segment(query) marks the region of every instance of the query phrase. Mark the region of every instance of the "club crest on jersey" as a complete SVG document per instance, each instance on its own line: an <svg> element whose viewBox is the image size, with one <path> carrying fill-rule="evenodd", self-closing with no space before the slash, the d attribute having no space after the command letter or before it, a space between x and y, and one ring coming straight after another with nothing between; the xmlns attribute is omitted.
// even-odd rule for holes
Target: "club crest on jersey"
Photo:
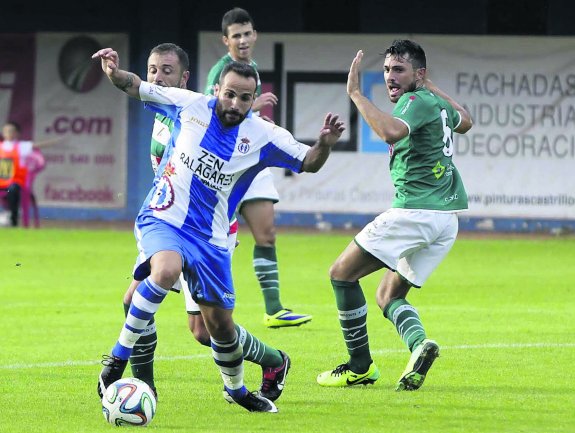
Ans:
<svg viewBox="0 0 575 433"><path fill-rule="evenodd" d="M169 208L174 202L174 190L170 178L175 172L175 167L170 162L166 166L162 175L157 184L153 195L150 201L149 208L156 210L164 210Z"/></svg>
<svg viewBox="0 0 575 433"><path fill-rule="evenodd" d="M238 151L243 154L246 154L249 150L250 148L249 143L250 145L250 140L246 137L242 137L244 138L241 138L239 143L238 144Z"/></svg>

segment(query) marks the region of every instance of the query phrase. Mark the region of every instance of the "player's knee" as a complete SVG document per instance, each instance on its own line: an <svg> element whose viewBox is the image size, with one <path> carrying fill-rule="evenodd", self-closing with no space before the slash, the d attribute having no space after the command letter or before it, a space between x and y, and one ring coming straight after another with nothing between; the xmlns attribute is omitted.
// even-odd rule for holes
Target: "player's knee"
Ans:
<svg viewBox="0 0 575 433"><path fill-rule="evenodd" d="M209 333L206 328L201 315L189 314L188 317L188 322L189 328L196 341L205 346L210 346L210 337Z"/></svg>
<svg viewBox="0 0 575 433"><path fill-rule="evenodd" d="M123 300L123 304L129 306L131 303L133 292L129 292L127 291L124 295Z"/></svg>
<svg viewBox="0 0 575 433"><path fill-rule="evenodd" d="M130 305L132 300L133 294L137 288L140 282L141 281L133 280L130 285L126 291L124 295L123 302L126 305Z"/></svg>
<svg viewBox="0 0 575 433"><path fill-rule="evenodd" d="M276 234L275 227L271 227L267 228L256 233L253 233L256 245L260 246L269 247L274 247L276 242Z"/></svg>
<svg viewBox="0 0 575 433"><path fill-rule="evenodd" d="M392 299L391 298L387 293L383 293L378 291L376 294L376 301L379 308L383 311L385 310L386 306L390 303Z"/></svg>
<svg viewBox="0 0 575 433"><path fill-rule="evenodd" d="M158 266L160 267L152 268L151 277L153 281L161 287L167 289L172 288L177 281L181 272L181 269L176 267L170 266Z"/></svg>
<svg viewBox="0 0 575 433"><path fill-rule="evenodd" d="M395 273L386 273L384 280L376 292L376 301L380 309L384 311L390 302L396 299L405 298L410 290L411 284L400 276L400 275L394 272Z"/></svg>
<svg viewBox="0 0 575 433"><path fill-rule="evenodd" d="M193 335L197 342L204 346L210 346L210 335L204 323L202 316L198 314L192 314L188 313L188 327Z"/></svg>
<svg viewBox="0 0 575 433"><path fill-rule="evenodd" d="M340 260L338 259L330 266L329 271L329 276L331 280L346 281L348 278L347 271L346 273L345 268Z"/></svg>
<svg viewBox="0 0 575 433"><path fill-rule="evenodd" d="M203 329L191 329L191 331L196 341L205 346L210 346L210 336L206 329L202 328Z"/></svg>
<svg viewBox="0 0 575 433"><path fill-rule="evenodd" d="M215 340L222 341L232 341L236 336L236 331L232 322L231 326L224 321L220 322L215 322L217 323L212 322L209 327L211 335Z"/></svg>

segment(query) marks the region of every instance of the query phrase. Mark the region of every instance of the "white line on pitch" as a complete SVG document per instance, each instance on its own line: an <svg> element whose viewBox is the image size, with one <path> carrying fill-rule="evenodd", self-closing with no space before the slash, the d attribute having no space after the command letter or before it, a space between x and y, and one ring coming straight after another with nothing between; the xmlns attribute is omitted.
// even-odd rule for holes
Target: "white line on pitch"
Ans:
<svg viewBox="0 0 575 433"><path fill-rule="evenodd" d="M485 349L509 349L516 348L520 349L531 348L568 348L575 347L575 343L492 343L488 344L472 345L439 346L441 350L462 350ZM378 350L374 350L371 352L377 354L394 353L403 353L407 349L380 349Z"/></svg>
<svg viewBox="0 0 575 433"><path fill-rule="evenodd" d="M57 367L80 366L87 366L100 364L100 360L76 361L70 361L37 363L0 365L0 369L20 369L43 368ZM200 355L162 356L156 356L155 361L164 361L187 360L212 357L209 355L199 354Z"/></svg>
<svg viewBox="0 0 575 433"><path fill-rule="evenodd" d="M493 344L469 345L441 346L441 350L462 350L485 349L510 349L515 348L519 349L536 348L571 348L575 347L575 343L491 343ZM84 366L96 365L101 362L98 360L90 360L86 361L69 361L57 362L35 363L23 364L25 363L16 364L0 365L0 369L20 369L43 368L57 367ZM188 360L206 358L210 358L212 355L204 354L198 354L194 355L164 356L156 356L155 361L167 361ZM404 353L407 349L380 349L371 351L374 354L399 353Z"/></svg>

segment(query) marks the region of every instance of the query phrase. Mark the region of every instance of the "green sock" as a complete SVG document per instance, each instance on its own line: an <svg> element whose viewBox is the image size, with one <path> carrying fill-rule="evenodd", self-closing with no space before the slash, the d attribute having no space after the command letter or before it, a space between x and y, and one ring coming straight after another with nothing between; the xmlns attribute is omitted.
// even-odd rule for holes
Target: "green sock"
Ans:
<svg viewBox="0 0 575 433"><path fill-rule="evenodd" d="M266 314L272 315L283 309L282 305L279 298L279 274L275 247L259 246L255 244L253 254L253 266L261 288L264 299Z"/></svg>
<svg viewBox="0 0 575 433"><path fill-rule="evenodd" d="M385 307L383 312L384 316L393 323L402 339L411 351L421 342L427 337L417 311L406 299L400 298L392 301Z"/></svg>
<svg viewBox="0 0 575 433"><path fill-rule="evenodd" d="M331 280L332 285L336 299L340 324L350 358L348 363L352 371L356 373L363 373L367 371L372 361L369 349L368 335L367 330L367 304L359 282L350 282Z"/></svg>
<svg viewBox="0 0 575 433"><path fill-rule="evenodd" d="M134 346L132 353L129 359L133 376L145 382L152 387L154 387L154 358L157 341L157 336L154 317L150 321ZM124 304L125 315L127 315L130 305Z"/></svg>
<svg viewBox="0 0 575 433"><path fill-rule="evenodd" d="M236 324L235 327L240 343L243 347L243 355L245 360L252 362L264 367L278 367L282 365L283 359L280 353L277 349L272 348L259 340L240 325Z"/></svg>

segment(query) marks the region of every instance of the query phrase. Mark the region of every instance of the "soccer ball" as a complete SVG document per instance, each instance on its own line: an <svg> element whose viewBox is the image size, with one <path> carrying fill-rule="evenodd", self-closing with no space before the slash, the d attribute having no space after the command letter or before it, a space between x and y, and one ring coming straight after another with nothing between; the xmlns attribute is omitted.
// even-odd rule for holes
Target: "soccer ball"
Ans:
<svg viewBox="0 0 575 433"><path fill-rule="evenodd" d="M157 402L154 394L148 384L136 378L123 378L109 385L102 399L102 409L105 419L111 424L118 426L144 426L150 423L155 415Z"/></svg>

